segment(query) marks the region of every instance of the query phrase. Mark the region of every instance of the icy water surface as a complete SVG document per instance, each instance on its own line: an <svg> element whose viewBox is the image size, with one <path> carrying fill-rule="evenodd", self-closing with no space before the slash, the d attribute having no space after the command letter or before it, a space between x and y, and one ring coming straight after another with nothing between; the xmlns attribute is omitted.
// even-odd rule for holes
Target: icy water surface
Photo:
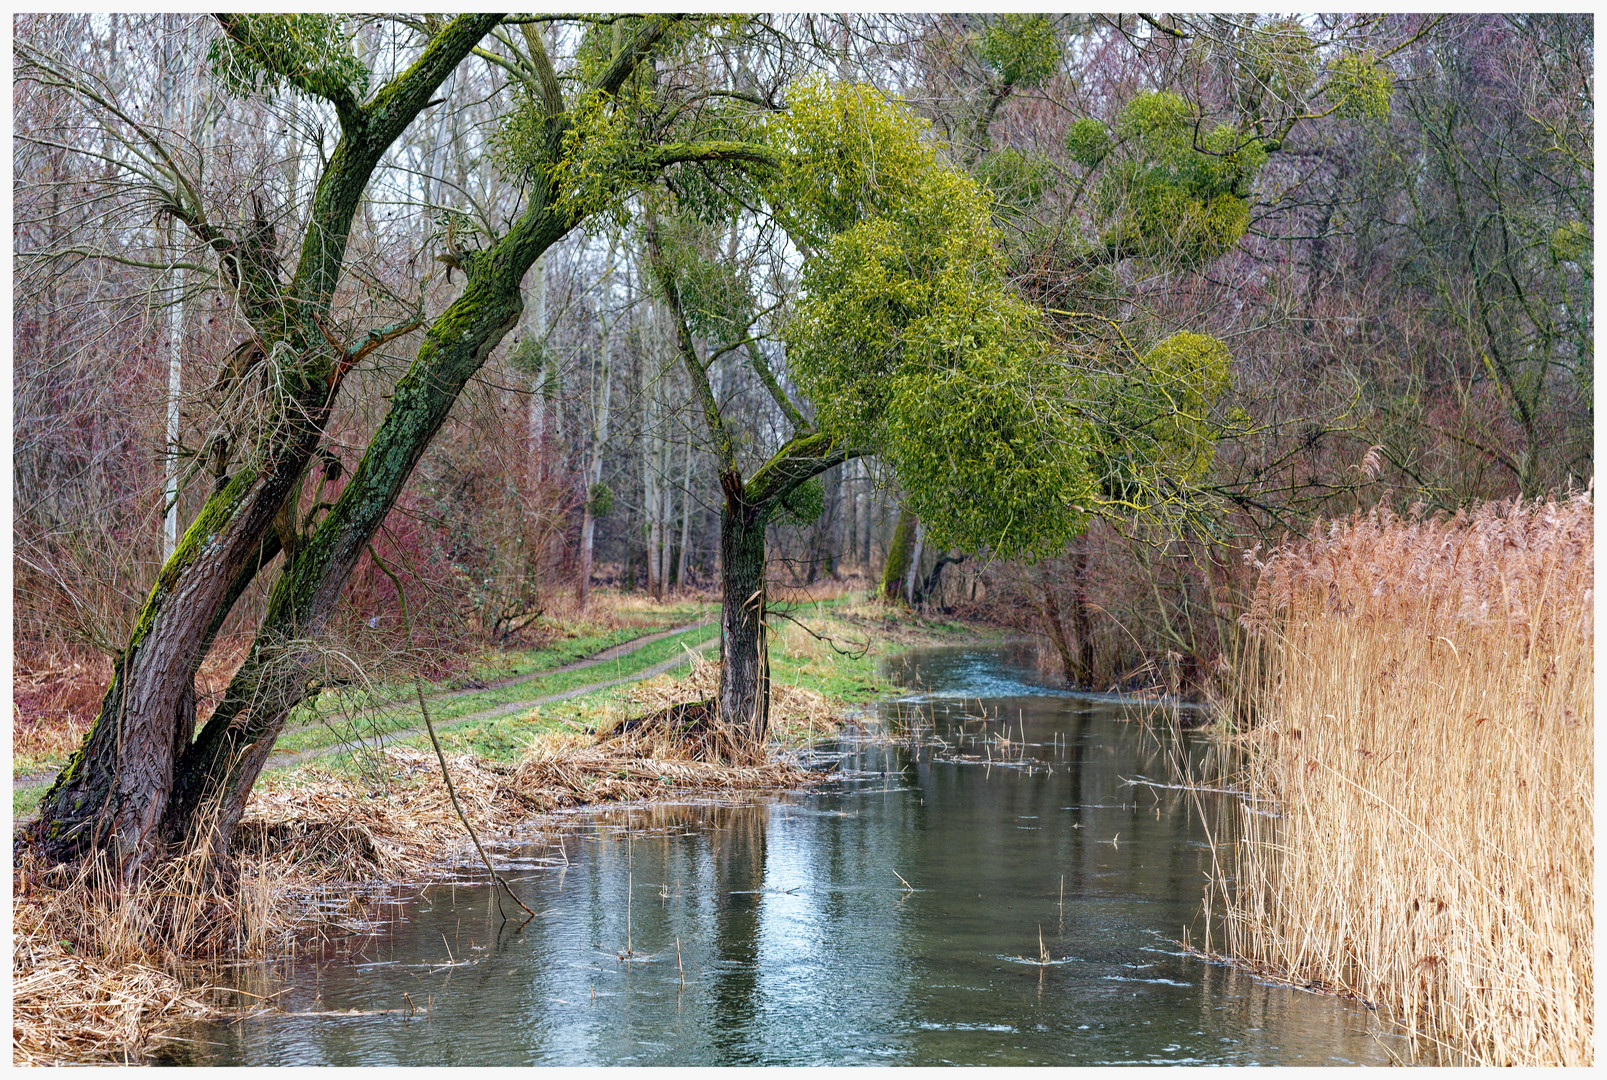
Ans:
<svg viewBox="0 0 1607 1080"><path fill-rule="evenodd" d="M1199 938L1201 897L1210 859L1206 838L1229 808L1128 780L1167 778L1167 744L1122 717L1120 702L1048 691L1021 649L925 649L898 663L910 695L880 706L883 722L901 741L840 746L837 778L819 790L738 806L655 806L577 814L562 853L551 845L516 852L515 889L539 915L523 927L500 918L489 891L480 885L435 885L399 907L387 932L337 941L296 966L274 1012L194 1030L164 1058L168 1064L326 1065L1387 1064L1370 1012L1350 1002L1265 983L1186 956L1175 943L1190 924ZM1196 757L1209 751L1203 743L1179 748Z"/></svg>

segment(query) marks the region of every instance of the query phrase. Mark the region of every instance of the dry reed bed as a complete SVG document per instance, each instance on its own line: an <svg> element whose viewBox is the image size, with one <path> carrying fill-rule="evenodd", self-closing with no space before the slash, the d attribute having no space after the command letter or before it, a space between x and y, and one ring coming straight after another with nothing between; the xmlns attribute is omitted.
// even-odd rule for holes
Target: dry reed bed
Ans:
<svg viewBox="0 0 1607 1080"><path fill-rule="evenodd" d="M473 854L431 753L395 747L380 751L365 783L326 771L305 771L296 777L266 776L255 792L235 838L241 885L227 897L206 886L198 859L174 859L130 894L24 859L13 871L13 1055L16 1065L143 1059L174 1023L220 1014L206 985L206 960L277 955L295 935L315 929L329 915L328 892L381 879L416 879L466 865ZM798 788L821 777L777 755L755 764L722 764L688 758L667 730L649 728L610 739L570 732L540 735L517 764L490 763L470 754L449 755L448 764L463 808L484 838L507 834L538 814L581 805L694 796L735 801L758 792ZM812 691L776 686L771 708L782 732L830 728L830 705ZM657 682L633 693L640 705L686 701L718 683L718 666L699 660L687 680ZM352 906L336 913L344 926L362 920L363 897L352 894Z"/></svg>
<svg viewBox="0 0 1607 1080"><path fill-rule="evenodd" d="M1399 519L1382 510L1332 523L1321 534L1254 562L1262 576L1247 623L1262 635L1263 718L1249 742L1248 790L1280 808L1276 817L1241 810L1240 835L1222 881L1228 951L1272 973L1357 994L1401 1021L1433 1060L1506 1065L1590 1065L1593 1027L1593 506L1588 493L1562 501L1490 504L1448 520Z"/></svg>

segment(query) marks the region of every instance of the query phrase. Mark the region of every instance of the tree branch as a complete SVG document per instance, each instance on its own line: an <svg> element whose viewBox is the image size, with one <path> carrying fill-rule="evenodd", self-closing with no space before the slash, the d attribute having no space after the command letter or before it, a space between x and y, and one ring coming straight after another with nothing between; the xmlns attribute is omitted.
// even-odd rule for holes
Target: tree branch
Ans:
<svg viewBox="0 0 1607 1080"><path fill-rule="evenodd" d="M806 422L800 411L790 400L762 354L749 343L744 345L744 350L753 369L766 389L792 425L797 433L802 433L812 430L811 426Z"/></svg>
<svg viewBox="0 0 1607 1080"><path fill-rule="evenodd" d="M791 439L749 479L745 486L745 496L751 504L759 506L779 500L810 479L843 462L864 456L866 451L849 445L839 437L814 431Z"/></svg>
<svg viewBox="0 0 1607 1080"><path fill-rule="evenodd" d="M677 339L677 346L690 380L699 398L721 472L734 474L736 467L734 444L725 425L703 364L697 356L690 331L686 321L677 286L663 256L656 220L649 217L646 230L646 241L650 264L673 317Z"/></svg>
<svg viewBox="0 0 1607 1080"><path fill-rule="evenodd" d="M557 76L540 36L540 32L534 24L526 22L519 25L536 72L548 117L559 116L564 110L564 102Z"/></svg>
<svg viewBox="0 0 1607 1080"><path fill-rule="evenodd" d="M674 23L681 21L685 16L677 14L655 14L646 17L632 41L616 55L609 67L598 80L594 88L610 96L616 94L625 81L632 75L651 49Z"/></svg>
<svg viewBox="0 0 1607 1080"><path fill-rule="evenodd" d="M252 23L237 14L217 13L215 17L224 33L257 65L307 94L324 99L334 107L343 127L349 127L361 116L360 103L349 87L330 83L318 78L303 64L293 62L285 51L259 39Z"/></svg>

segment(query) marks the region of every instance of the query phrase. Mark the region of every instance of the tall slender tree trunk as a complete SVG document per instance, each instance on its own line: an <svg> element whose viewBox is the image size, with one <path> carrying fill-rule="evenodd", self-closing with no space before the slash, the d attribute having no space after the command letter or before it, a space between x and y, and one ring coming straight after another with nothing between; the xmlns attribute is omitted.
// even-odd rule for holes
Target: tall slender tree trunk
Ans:
<svg viewBox="0 0 1607 1080"><path fill-rule="evenodd" d="M1077 643L1077 663L1074 680L1081 686L1091 688L1094 684L1094 671L1095 651L1087 586L1088 558L1086 550L1080 543L1072 561L1073 579L1073 622Z"/></svg>
<svg viewBox="0 0 1607 1080"><path fill-rule="evenodd" d="M917 519L913 546L904 583L904 596L912 608L917 606L921 598L918 594L917 586L920 576L920 568L924 553L924 527Z"/></svg>
<svg viewBox="0 0 1607 1080"><path fill-rule="evenodd" d="M656 421L655 390L644 376L644 416L640 455L644 495L643 499L646 583L648 593L656 600L661 598L662 583L660 573L661 535L661 505L653 431Z"/></svg>
<svg viewBox="0 0 1607 1080"><path fill-rule="evenodd" d="M164 509L162 554L164 561L171 557L177 545L179 530L179 462L178 458L181 411L180 407L183 388L183 341L185 274L182 268L175 268L171 273L172 287L167 314L168 346L168 387L166 407L164 479L163 488ZM169 228L169 251L174 249Z"/></svg>
<svg viewBox="0 0 1607 1080"><path fill-rule="evenodd" d="M596 524L593 507L594 494L601 481L604 449L608 441L611 417L612 360L616 321L611 312L615 258L619 234L611 232L599 295L599 325L600 333L597 375L592 402L592 429L590 433L590 454L585 476L586 487L582 523L577 592L579 607L584 610L589 598Z"/></svg>
<svg viewBox="0 0 1607 1080"><path fill-rule="evenodd" d="M1068 642L1053 586L1045 574L1039 573L1039 583L1041 598L1039 604L1040 612L1052 643L1061 659L1063 675L1068 682L1075 680L1076 662Z"/></svg>
<svg viewBox="0 0 1607 1080"><path fill-rule="evenodd" d="M684 456L683 479L681 493L680 545L676 579L678 588L684 590L686 586L689 560L689 545L692 510L691 490L692 472L692 445L689 439L685 445Z"/></svg>
<svg viewBox="0 0 1607 1080"><path fill-rule="evenodd" d="M164 510L162 556L165 562L176 548L179 534L179 474L178 447L182 391L184 312L186 275L182 266L173 265L169 273L169 295L167 311L168 389L166 407L164 480L163 487ZM185 31L183 44L174 52L174 38L186 16L166 16L172 25L164 38L163 70L172 73L165 105L169 127L194 135L190 121L195 82L180 71L175 57L188 54L189 33ZM178 225L170 220L166 225L163 246L171 265L179 262L180 246L177 242Z"/></svg>
<svg viewBox="0 0 1607 1080"><path fill-rule="evenodd" d="M547 405L553 393L548 381L555 376L546 357L547 324L545 259L538 259L529 276L526 304L528 317L524 330L525 337L541 349L537 369L533 374L527 416L527 456L531 494L536 494L545 479L545 452L547 441Z"/></svg>

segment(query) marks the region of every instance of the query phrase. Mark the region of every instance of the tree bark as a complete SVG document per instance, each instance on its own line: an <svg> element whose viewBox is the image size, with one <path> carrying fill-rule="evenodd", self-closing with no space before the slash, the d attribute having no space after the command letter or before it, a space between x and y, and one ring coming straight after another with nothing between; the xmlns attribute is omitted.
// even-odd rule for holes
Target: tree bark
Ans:
<svg viewBox="0 0 1607 1080"><path fill-rule="evenodd" d="M924 553L924 528L917 519L915 530L913 549L910 556L904 586L905 598L912 608L916 607L922 599L918 593L919 572Z"/></svg>
<svg viewBox="0 0 1607 1080"><path fill-rule="evenodd" d="M915 544L917 517L907 509L901 509L889 549L880 586L880 592L884 599L898 600L905 590L905 582Z"/></svg>
<svg viewBox="0 0 1607 1080"><path fill-rule="evenodd" d="M721 517L722 587L722 614L720 648L722 666L718 702L719 720L744 732L751 747L762 747L768 728L769 686L769 663L764 621L766 608L765 531L770 508L749 502L741 477L732 471L720 475L724 498Z"/></svg>
<svg viewBox="0 0 1607 1080"><path fill-rule="evenodd" d="M586 486L581 535L577 597L580 608L584 610L589 598L596 522L593 512L593 494L601 479L604 449L608 440L611 417L612 351L615 320L609 313L612 296L613 269L618 237L617 233L611 233L602 282L599 291L599 321L600 335L597 379L592 407L592 423L590 454L586 472Z"/></svg>
<svg viewBox="0 0 1607 1080"><path fill-rule="evenodd" d="M1054 590L1046 575L1040 575L1040 587L1042 595L1039 604L1040 612L1051 640L1062 662L1063 675L1068 682L1073 681L1076 665L1066 635Z"/></svg>
<svg viewBox="0 0 1607 1080"><path fill-rule="evenodd" d="M449 413L462 389L523 311L519 284L531 263L567 231L567 225L539 200L474 267L464 293L431 325L412 365L397 384L389 411L339 499L298 551L270 595L268 613L245 660L209 721L180 762L163 826L164 837L175 840L211 830L214 851L225 855L247 797L290 711L304 698L318 638L350 576L423 453Z"/></svg>
<svg viewBox="0 0 1607 1080"><path fill-rule="evenodd" d="M692 446L689 440L685 446L683 480L681 492L681 524L676 583L678 589L685 591L689 559L688 555L692 509L691 490L692 468Z"/></svg>
<svg viewBox="0 0 1607 1080"><path fill-rule="evenodd" d="M158 851L158 829L173 789L175 758L187 716L193 724L194 679L221 608L239 594L232 587L256 556L271 525L318 446L346 361L321 328L345 262L350 226L377 163L448 74L498 20L494 15L457 18L428 45L418 61L361 108L338 102L342 133L316 189L299 262L289 286L279 286L271 242L233 239L209 226L193 207L172 210L221 258L258 340L286 358L275 376L281 404L268 422L253 455L211 495L164 565L116 666L99 715L82 745L45 796L33 834L42 855L63 862L95 851L105 851L119 877L130 878ZM219 17L227 34L247 40L252 29L226 15Z"/></svg>
<svg viewBox="0 0 1607 1080"><path fill-rule="evenodd" d="M1088 554L1080 545L1072 560L1073 580L1073 619L1078 651L1075 679L1080 686L1093 689L1095 652L1087 590Z"/></svg>

